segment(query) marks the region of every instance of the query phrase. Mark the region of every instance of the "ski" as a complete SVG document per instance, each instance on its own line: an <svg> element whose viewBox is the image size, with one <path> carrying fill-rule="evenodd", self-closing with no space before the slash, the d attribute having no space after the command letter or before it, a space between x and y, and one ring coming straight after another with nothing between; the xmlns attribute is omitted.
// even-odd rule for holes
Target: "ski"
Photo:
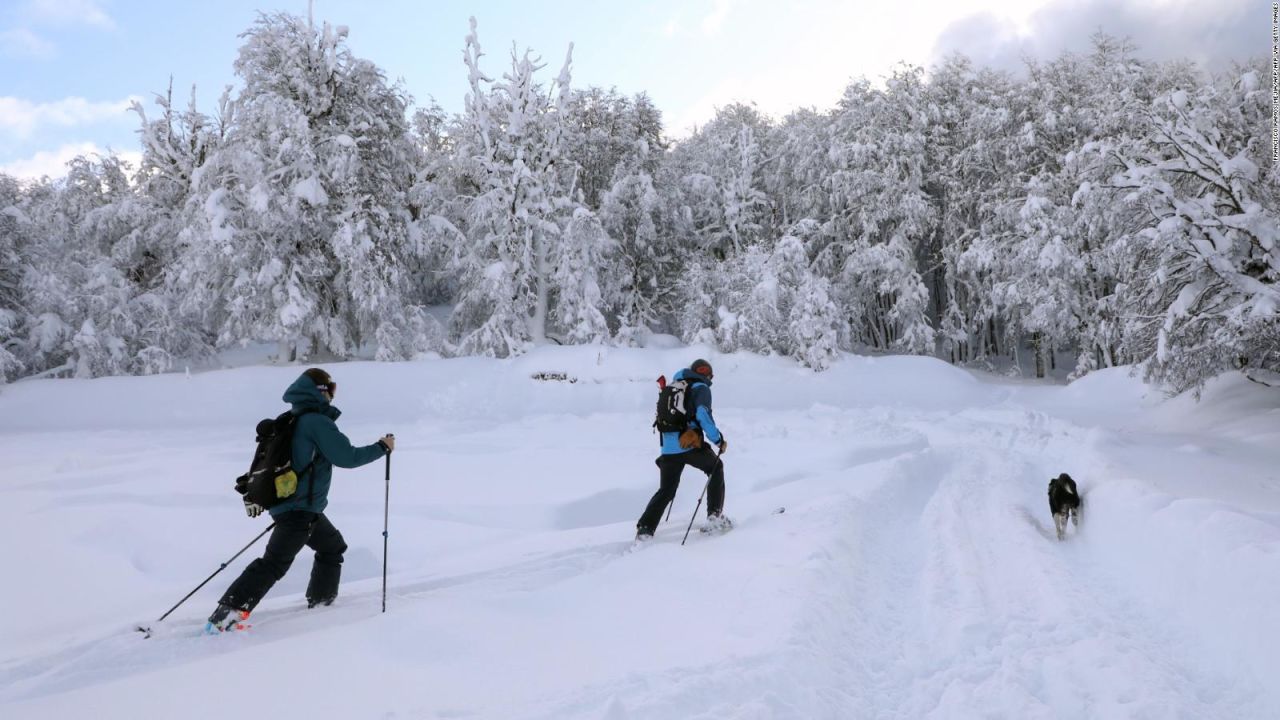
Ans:
<svg viewBox="0 0 1280 720"><path fill-rule="evenodd" d="M623 550L623 555L629 555L655 543L657 535L641 539L636 539ZM736 526L731 521L727 528L713 528L705 524L699 528L699 534L704 536L711 537L727 534ZM786 512L786 506L780 506L768 512L768 515L780 515Z"/></svg>

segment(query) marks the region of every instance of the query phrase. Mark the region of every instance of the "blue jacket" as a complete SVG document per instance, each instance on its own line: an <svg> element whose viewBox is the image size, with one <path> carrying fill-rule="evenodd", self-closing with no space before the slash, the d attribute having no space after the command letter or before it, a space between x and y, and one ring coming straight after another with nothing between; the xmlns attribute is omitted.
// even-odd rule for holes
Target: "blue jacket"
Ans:
<svg viewBox="0 0 1280 720"><path fill-rule="evenodd" d="M292 447L292 466L301 476L294 496L270 508L270 514L274 517L286 512L298 510L320 513L326 508L333 467L354 468L376 461L386 454L384 446L378 443L362 447L354 447L346 436L337 428L335 421L341 414L339 409L331 405L309 377L302 375L284 392L283 400L292 406L291 411L298 416ZM303 471L314 460L314 464L304 475Z"/></svg>
<svg viewBox="0 0 1280 720"><path fill-rule="evenodd" d="M685 380L691 383L691 403L695 417L689 423L690 428L699 428L712 444L718 444L722 439L722 435L715 423L712 413L712 396L710 388L711 380L688 369L682 369L675 374L674 381ZM663 432L662 437L662 454L667 455L684 453L691 451L680 447L678 432Z"/></svg>

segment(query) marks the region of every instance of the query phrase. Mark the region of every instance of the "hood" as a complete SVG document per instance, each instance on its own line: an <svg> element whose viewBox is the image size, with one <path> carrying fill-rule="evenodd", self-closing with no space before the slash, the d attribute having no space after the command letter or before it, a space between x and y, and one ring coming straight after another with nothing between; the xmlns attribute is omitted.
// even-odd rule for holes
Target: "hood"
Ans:
<svg viewBox="0 0 1280 720"><path fill-rule="evenodd" d="M298 414L304 411L313 411L322 413L335 420L340 415L340 411L330 404L326 396L320 392L312 379L302 374L291 384L285 392L282 399L291 405L293 413Z"/></svg>
<svg viewBox="0 0 1280 720"><path fill-rule="evenodd" d="M679 371L674 375L674 380L685 380L691 382L700 382L710 386L712 385L712 380L687 368Z"/></svg>

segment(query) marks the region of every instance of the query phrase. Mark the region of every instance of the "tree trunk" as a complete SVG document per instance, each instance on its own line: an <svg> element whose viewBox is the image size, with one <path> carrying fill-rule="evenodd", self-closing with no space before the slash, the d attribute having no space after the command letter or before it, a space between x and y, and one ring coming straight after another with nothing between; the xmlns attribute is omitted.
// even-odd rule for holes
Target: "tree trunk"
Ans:
<svg viewBox="0 0 1280 720"><path fill-rule="evenodd" d="M546 340L546 333L549 299L549 269L547 259L547 239L543 231L535 231L534 239L535 247L536 296L534 312L528 323L529 333L535 344L544 344Z"/></svg>
<svg viewBox="0 0 1280 720"><path fill-rule="evenodd" d="M1046 374L1044 346L1044 341L1042 333L1034 332L1032 340L1035 364L1035 377L1039 379L1044 378Z"/></svg>

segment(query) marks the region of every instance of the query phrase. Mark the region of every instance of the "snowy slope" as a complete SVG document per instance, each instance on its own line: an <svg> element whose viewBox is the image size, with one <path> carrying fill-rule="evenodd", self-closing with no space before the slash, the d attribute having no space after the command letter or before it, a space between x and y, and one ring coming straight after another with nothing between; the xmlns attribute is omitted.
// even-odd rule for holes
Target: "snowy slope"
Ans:
<svg viewBox="0 0 1280 720"><path fill-rule="evenodd" d="M1066 387L1017 384L979 377L927 358L847 358L820 375L775 358L712 355L707 349L632 350L546 348L520 359L333 364L345 432L360 443L392 430L400 442L392 464L389 610L379 614L383 465L336 473L329 514L350 544L340 603L326 610L301 610L308 554L257 610L251 632L212 639L196 635L215 599L254 552L242 557L144 641L131 626L155 618L267 524L244 516L230 482L247 461L254 422L281 409L277 399L299 367L261 367L173 376L22 382L0 391L0 540L7 550L0 636L0 716L7 718L93 717L530 718L1272 718L1280 707L1277 597L1280 592L1280 394L1231 375L1210 384L1201 403L1164 399L1121 371L1102 371ZM627 554L635 518L656 486L656 441L648 432L657 375L678 369L699 353L716 364L716 415L729 440L727 510L740 526L727 536L679 542L703 483L691 470L653 546ZM1047 479L1070 471L1087 496L1082 528L1065 543L1054 541L1044 493ZM534 382L536 371L568 371L576 383Z"/></svg>

